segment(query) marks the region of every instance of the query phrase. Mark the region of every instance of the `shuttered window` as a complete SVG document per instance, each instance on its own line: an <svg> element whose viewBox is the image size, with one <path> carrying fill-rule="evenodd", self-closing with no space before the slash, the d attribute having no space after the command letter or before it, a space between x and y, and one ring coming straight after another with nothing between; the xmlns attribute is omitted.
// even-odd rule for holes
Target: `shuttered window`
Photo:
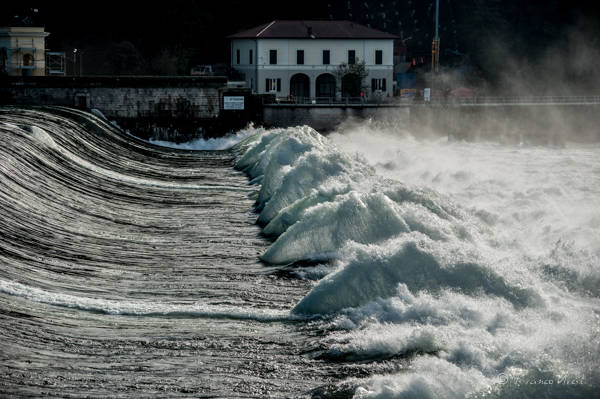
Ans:
<svg viewBox="0 0 600 399"><path fill-rule="evenodd" d="M372 91L381 90L381 91L385 91L387 90L386 83L386 79L384 78L380 79L372 79L371 83L371 87Z"/></svg>
<svg viewBox="0 0 600 399"><path fill-rule="evenodd" d="M281 90L281 79L279 78L275 79L267 78L266 80L265 89L267 92L271 92L275 91L280 92Z"/></svg>

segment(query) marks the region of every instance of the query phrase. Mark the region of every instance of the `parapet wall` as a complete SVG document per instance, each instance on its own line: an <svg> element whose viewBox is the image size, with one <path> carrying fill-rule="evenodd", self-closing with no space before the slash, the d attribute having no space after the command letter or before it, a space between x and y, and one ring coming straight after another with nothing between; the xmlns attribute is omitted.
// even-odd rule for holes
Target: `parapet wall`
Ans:
<svg viewBox="0 0 600 399"><path fill-rule="evenodd" d="M266 105L264 108L264 121L268 126L287 127L302 125L307 125L321 132L328 132L333 130L344 121L351 120L363 120L374 116L377 112L376 108L343 107L339 106L333 107L290 106L278 106Z"/></svg>

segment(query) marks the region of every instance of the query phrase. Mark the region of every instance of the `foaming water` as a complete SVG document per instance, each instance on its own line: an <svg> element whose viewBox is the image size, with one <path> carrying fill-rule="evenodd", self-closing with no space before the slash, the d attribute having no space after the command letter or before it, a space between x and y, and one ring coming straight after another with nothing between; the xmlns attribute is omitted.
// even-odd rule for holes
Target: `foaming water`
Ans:
<svg viewBox="0 0 600 399"><path fill-rule="evenodd" d="M256 133L256 130L251 127L248 129L242 130L235 133L231 133L222 137L212 138L199 138L191 141L180 143L151 139L148 141L152 144L164 147L177 149L198 151L203 150L225 150L229 149L233 146L249 136Z"/></svg>
<svg viewBox="0 0 600 399"><path fill-rule="evenodd" d="M117 315L145 316L185 317L208 318L220 318L262 321L275 321L298 320L302 318L285 310L241 308L236 306L205 303L176 304L167 302L131 301L125 298L115 299L107 299L88 297L52 292L14 282L0 280L0 293L22 297L32 301L50 305L71 308L98 313Z"/></svg>
<svg viewBox="0 0 600 399"><path fill-rule="evenodd" d="M454 142L440 139L416 139L402 130L387 131L369 124L346 128L325 138L308 127L273 129L251 128L219 141L200 141L185 148L162 148L124 134L106 121L83 112L61 108L35 109L5 108L0 110L0 334L1 340L0 391L4 396L192 397L461 397L594 397L599 388L600 340L600 212L596 204L600 189L600 148L569 146L559 148ZM205 150L236 144L228 151Z"/></svg>
<svg viewBox="0 0 600 399"><path fill-rule="evenodd" d="M600 194L600 146L568 146L560 148L455 142L444 139L416 139L404 131L386 131L367 125L348 127L325 138L315 139L315 132L306 127L261 131L236 145L237 165L261 186L256 205L265 233L275 240L262 256L267 263L293 264L304 260L330 262L330 270L293 309L294 314L327 315L324 328L329 331L320 341L318 358L331 362L395 365L396 370L344 382L355 397L590 397L600 386L600 268L600 209L595 205Z"/></svg>

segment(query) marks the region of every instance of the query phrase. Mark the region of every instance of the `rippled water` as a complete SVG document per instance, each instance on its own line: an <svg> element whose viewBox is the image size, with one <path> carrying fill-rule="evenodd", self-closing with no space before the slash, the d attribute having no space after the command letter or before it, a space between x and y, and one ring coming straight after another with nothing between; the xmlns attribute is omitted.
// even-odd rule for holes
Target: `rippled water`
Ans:
<svg viewBox="0 0 600 399"><path fill-rule="evenodd" d="M159 396L263 397L301 394L336 378L337 372L319 365L303 355L315 334L304 321L290 315L288 310L308 291L307 281L274 277L273 270L257 260L269 243L259 233L249 196L253 190L244 174L233 170L233 155L228 151L182 152L148 145L124 134L96 117L68 109L34 110L4 108L0 114L0 387L3 396Z"/></svg>
<svg viewBox="0 0 600 399"><path fill-rule="evenodd" d="M406 132L367 125L343 129L327 138L306 127L268 130L251 128L220 140L163 148L134 139L97 116L64 108L1 108L0 117L0 393L5 396L122 397L359 397L595 397L599 386L600 320L600 207L600 149L596 146L552 148L416 139ZM210 151L236 144L232 150Z"/></svg>

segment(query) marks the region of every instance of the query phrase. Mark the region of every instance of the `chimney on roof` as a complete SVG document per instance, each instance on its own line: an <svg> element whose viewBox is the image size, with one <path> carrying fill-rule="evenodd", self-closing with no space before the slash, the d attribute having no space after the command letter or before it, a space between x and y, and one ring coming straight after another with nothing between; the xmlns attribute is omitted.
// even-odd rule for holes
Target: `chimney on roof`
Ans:
<svg viewBox="0 0 600 399"><path fill-rule="evenodd" d="M313 31L312 27L308 26L307 27L307 33L310 38L314 39L316 38L314 34L313 35Z"/></svg>

